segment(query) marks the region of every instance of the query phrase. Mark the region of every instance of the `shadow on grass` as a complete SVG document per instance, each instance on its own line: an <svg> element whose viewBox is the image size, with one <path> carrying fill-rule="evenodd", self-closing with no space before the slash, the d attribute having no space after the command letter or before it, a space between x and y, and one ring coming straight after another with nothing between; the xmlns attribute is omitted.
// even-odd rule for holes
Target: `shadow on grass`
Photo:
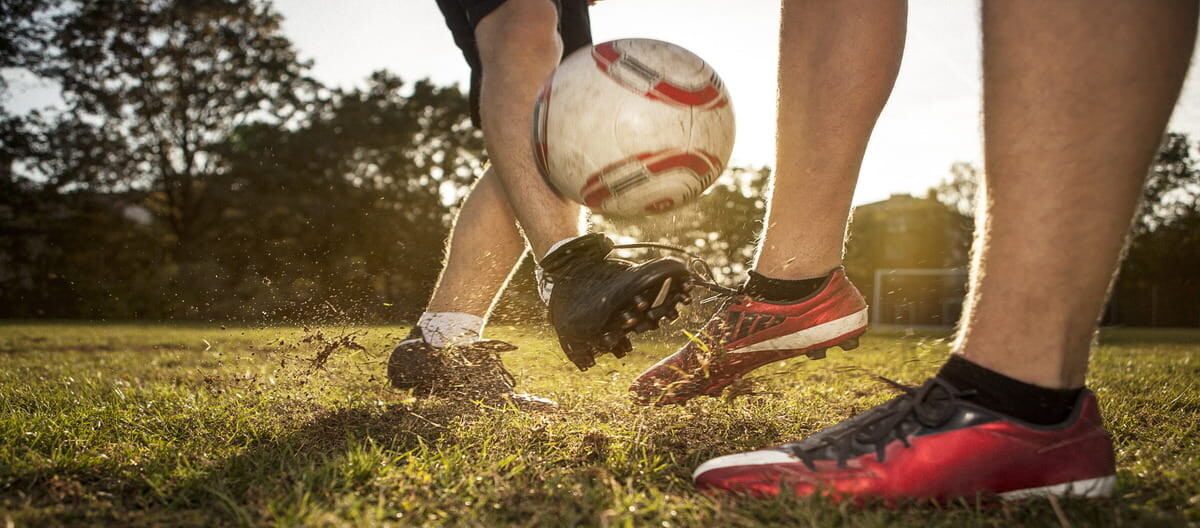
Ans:
<svg viewBox="0 0 1200 528"><path fill-rule="evenodd" d="M338 496L370 482L378 472L380 459L400 464L406 453L425 447L435 447L452 434L453 429L479 419L484 411L474 403L448 400L428 400L415 403L347 407L321 411L312 418L280 436L250 443L242 452L215 465L212 469L180 484L166 501L167 508L201 508L217 506L223 520L243 525L259 523L272 518L272 510L280 506L289 511L303 511L305 505L332 507Z"/></svg>

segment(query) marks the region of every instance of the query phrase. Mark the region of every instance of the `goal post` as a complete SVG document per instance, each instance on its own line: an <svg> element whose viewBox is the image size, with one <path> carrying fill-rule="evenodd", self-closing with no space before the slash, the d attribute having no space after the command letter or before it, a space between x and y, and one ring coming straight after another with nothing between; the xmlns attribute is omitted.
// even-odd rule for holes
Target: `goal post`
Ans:
<svg viewBox="0 0 1200 528"><path fill-rule="evenodd" d="M911 326L953 326L958 319L966 293L966 284L968 272L966 268L882 268L874 271L871 311L871 321L874 326L891 324Z"/></svg>

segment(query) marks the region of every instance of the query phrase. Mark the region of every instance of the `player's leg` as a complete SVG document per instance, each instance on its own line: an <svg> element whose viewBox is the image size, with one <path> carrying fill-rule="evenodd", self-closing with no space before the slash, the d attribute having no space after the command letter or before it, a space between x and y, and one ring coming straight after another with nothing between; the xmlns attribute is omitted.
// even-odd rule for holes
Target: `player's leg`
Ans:
<svg viewBox="0 0 1200 528"><path fill-rule="evenodd" d="M526 249L507 198L494 172L490 168L472 188L456 216L446 248L446 260L421 324L423 334L429 343L439 347L457 339L478 339L481 335L488 315Z"/></svg>
<svg viewBox="0 0 1200 528"><path fill-rule="evenodd" d="M862 159L874 125L892 89L900 64L905 39L907 2L895 1L888 2L821 0L823 1L783 1L780 37L776 175L772 187L765 229L754 269L773 279L806 279L824 276L841 264L847 221Z"/></svg>
<svg viewBox="0 0 1200 528"><path fill-rule="evenodd" d="M626 333L657 328L661 319L674 319L675 305L687 296L682 288L689 275L684 262L668 257L632 267L607 257L613 243L601 235L578 236L583 232L580 206L554 193L537 171L531 148L532 104L538 91L557 64L564 48L556 29L560 22L556 5L561 7L563 29L588 22L584 0L507 0L480 20L474 29L482 65L481 111L486 145L496 171L502 180L511 206L545 274L550 318L568 358L582 370L594 364L596 355L611 352L621 357L631 348Z"/></svg>
<svg viewBox="0 0 1200 528"><path fill-rule="evenodd" d="M905 35L906 2L832 1L783 1L780 36L779 87L776 170L762 243L744 295L723 305L698 338L639 377L631 389L639 402L674 403L704 394L714 395L743 374L767 363L803 354L823 358L825 348L841 343L845 349L856 346L855 337L865 331L867 321L865 301L840 270L847 221L858 173L870 134L894 84L902 54Z"/></svg>
<svg viewBox="0 0 1200 528"><path fill-rule="evenodd" d="M1009 497L1054 494L1107 496L1115 481L1112 443L1102 424L1095 396L1083 388L1089 347L1144 179L1183 81L1195 36L1198 8L1195 0L1131 3L1118 0L1063 0L1054 2L987 2L983 3L985 95L986 206L977 231L972 268L971 297L953 358L922 387L803 441L709 461L696 470L697 485L705 488L751 490L766 494L778 493L781 480L795 482L796 493L812 493L820 485L854 496L950 498L992 492ZM847 468L871 478L855 478Z"/></svg>
<svg viewBox="0 0 1200 528"><path fill-rule="evenodd" d="M532 104L539 89L557 65L562 55L562 42L558 30L558 10L551 0L507 0L476 23L475 32L482 69L480 104L485 142L494 169L503 182L506 194L539 262L556 243L583 234L582 212L579 205L555 193L543 180L536 167L531 148Z"/></svg>
<svg viewBox="0 0 1200 528"><path fill-rule="evenodd" d="M988 198L973 253L971 290L955 350L973 362L1026 382L1055 389L1083 387L1089 349L1143 184L1175 102L1188 64L1196 23L1195 1L1142 2L1056 2L1032 5L991 2L984 4L985 193Z"/></svg>
<svg viewBox="0 0 1200 528"><path fill-rule="evenodd" d="M686 267L679 260L665 259L634 267L607 258L611 243L603 235L578 236L582 229L580 207L555 195L535 170L529 136L532 105L536 91L554 68L560 55L591 44L590 22L586 0L437 0L446 22L472 71L471 100L472 121L484 129L485 142L494 166L472 193L456 221L445 268L428 309L417 325L422 332L405 340L389 359L389 373L395 386L412 387L411 374L419 370L408 365L416 358L428 356L456 337L478 338L486 315L521 254L513 240L520 241L520 233L514 230L514 211L523 209L522 226L545 272L544 292L559 291L547 295L552 323L569 358L583 369L592 364L595 356L608 351L622 355L630 348L625 333L658 327L660 317L674 315L674 305L687 297L680 287L688 277ZM664 300L662 305L637 310L639 296ZM648 290L669 294L656 297L643 292Z"/></svg>
<svg viewBox="0 0 1200 528"><path fill-rule="evenodd" d="M445 261L431 300L410 333L393 351L388 360L387 369L389 380L394 387L413 391L417 395L447 395L492 398L518 396L513 393L514 380L495 353L513 348L507 344L481 340L487 316L525 250L525 246L502 186L493 171L488 169L471 189L456 215L447 244ZM469 99L472 123L479 125L479 62L469 10L476 5L456 0L437 0L447 25L472 71Z"/></svg>
<svg viewBox="0 0 1200 528"><path fill-rule="evenodd" d="M410 333L393 351L388 360L388 378L394 387L412 391L418 395L448 395L478 398L516 398L520 402L534 401L531 396L514 394L515 381L495 353L516 349L504 343L483 340L484 325L491 309L525 251L525 246L502 188L490 168L472 188L456 216L447 244L446 260L428 306Z"/></svg>

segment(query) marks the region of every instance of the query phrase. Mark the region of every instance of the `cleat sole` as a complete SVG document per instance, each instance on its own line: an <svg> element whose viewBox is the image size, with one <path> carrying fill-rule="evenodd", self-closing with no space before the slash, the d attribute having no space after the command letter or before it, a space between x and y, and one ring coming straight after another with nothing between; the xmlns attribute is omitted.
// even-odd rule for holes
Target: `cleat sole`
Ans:
<svg viewBox="0 0 1200 528"><path fill-rule="evenodd" d="M586 362L580 355L568 353L568 357L580 370L584 370L596 364L596 359L607 353L611 353L618 358L624 357L633 347L628 340L628 334L655 330L680 317L676 305L691 303L691 296L685 292L694 287L687 276L666 274L659 280L651 282L632 297L630 304L617 311L605 326L605 330L591 348L581 343L579 349L586 350Z"/></svg>
<svg viewBox="0 0 1200 528"><path fill-rule="evenodd" d="M699 396L719 397L727 387L750 372L767 364L803 355L812 360L826 359L828 348L835 345L847 351L859 347L859 337L866 332L866 326L849 334L830 341L806 349L786 350L780 350L777 355L768 357L763 360L747 364L745 369L735 375L729 377L699 393L675 396L665 395L648 401L638 396L634 401L659 406L681 404Z"/></svg>

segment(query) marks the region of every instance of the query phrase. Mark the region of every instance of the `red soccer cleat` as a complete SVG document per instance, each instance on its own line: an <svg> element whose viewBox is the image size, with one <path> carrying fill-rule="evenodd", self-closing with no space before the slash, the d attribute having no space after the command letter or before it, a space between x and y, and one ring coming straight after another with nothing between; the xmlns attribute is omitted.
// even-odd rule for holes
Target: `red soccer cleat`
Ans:
<svg viewBox="0 0 1200 528"><path fill-rule="evenodd" d="M660 405L680 403L701 395L717 396L729 385L748 372L772 362L803 355L813 359L824 358L826 348L836 345L847 351L858 346L858 337L867 330L867 304L840 267L832 273L824 285L814 295L792 304L776 304L755 300L747 296L732 298L719 308L703 330L676 353L664 359L640 375L630 388L635 403Z"/></svg>
<svg viewBox="0 0 1200 528"><path fill-rule="evenodd" d="M1094 497L1111 496L1115 482L1115 464L1111 437L1103 427L1094 393L1083 390L1069 418L1059 425L1042 426L1025 423L966 401L970 393L962 393L936 377L919 387L902 387L907 393L805 439L758 451L718 457L697 467L692 478L699 489L709 491L733 491L761 497L790 492L802 497L816 493L861 503L868 499L881 499L889 505L905 499L930 499L943 503L961 496L970 499L991 496L1008 499L1048 495Z"/></svg>

